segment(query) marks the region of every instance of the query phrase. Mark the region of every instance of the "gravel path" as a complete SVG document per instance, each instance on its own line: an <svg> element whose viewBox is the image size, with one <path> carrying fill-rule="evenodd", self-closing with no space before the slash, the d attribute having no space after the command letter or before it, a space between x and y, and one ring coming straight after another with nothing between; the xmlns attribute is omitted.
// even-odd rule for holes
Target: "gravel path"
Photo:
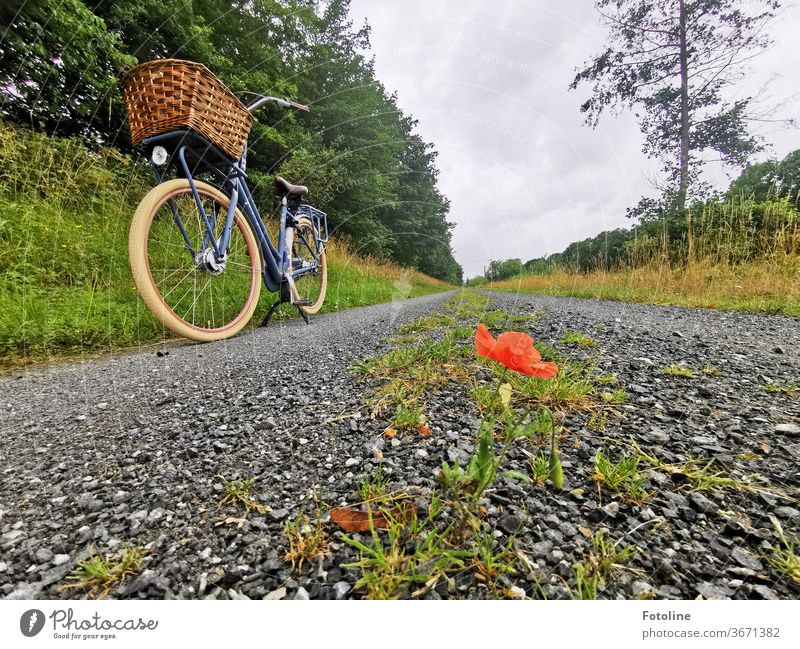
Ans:
<svg viewBox="0 0 800 649"><path fill-rule="evenodd" d="M348 369L351 361L389 348L384 340L402 322L430 314L452 295L443 294L317 317L309 328L298 321L281 322L222 343L172 347L162 356L152 350L0 377L3 440L0 444L0 594L9 598L76 597L75 591L58 592L70 570L91 552L117 552L127 541L150 547L142 574L112 591L111 597L252 598L350 598L358 573L340 565L356 558L350 548L334 542L333 554L299 577L284 562L283 521L295 517L315 487L326 503L353 502L357 479L374 471L376 447L397 484L429 490L441 460L467 454L478 422L461 395L445 390L429 397L427 412L433 435L390 443L381 435L386 423L361 414L365 388ZM561 493L504 479L491 494L489 512L500 541L517 531L517 546L529 559L530 573L509 580L520 592L566 598L572 564L588 551L587 531L602 527L640 548L629 570L618 573L600 596L611 598L652 597L799 598L800 587L769 569L764 557L777 545L769 514L796 536L800 530L800 396L766 392L763 383L800 383L800 320L793 318L559 298L494 294L492 306L522 313L545 312L531 332L535 339L556 346L564 331L578 331L597 339L600 348L570 353L599 357L604 371L616 374L630 398L602 435L638 443L671 463L692 456L714 457L734 475L760 474L764 486L781 488L790 498L736 491L687 494L676 487L680 476L649 472L647 485L656 494L641 506L598 496L586 469L600 447L613 454L622 448L587 431L585 418L569 415L564 423L576 441L562 449L567 484ZM263 516L252 512L241 525L224 518L242 516L234 507L221 508L222 476L229 480L259 477L253 496L272 510ZM428 592L426 597L488 597L485 587L467 579ZM665 375L662 368L673 363L720 368L722 375L684 379ZM511 468L524 468L524 454L510 454Z"/></svg>

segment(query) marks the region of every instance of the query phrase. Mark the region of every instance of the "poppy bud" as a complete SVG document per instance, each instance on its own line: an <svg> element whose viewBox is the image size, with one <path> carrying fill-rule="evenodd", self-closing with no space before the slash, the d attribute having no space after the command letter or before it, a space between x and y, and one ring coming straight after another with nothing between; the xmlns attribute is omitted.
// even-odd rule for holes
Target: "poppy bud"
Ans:
<svg viewBox="0 0 800 649"><path fill-rule="evenodd" d="M553 431L551 439L551 446L549 460L549 471L548 476L554 487L560 490L563 486L563 470L559 455L555 445L555 431Z"/></svg>

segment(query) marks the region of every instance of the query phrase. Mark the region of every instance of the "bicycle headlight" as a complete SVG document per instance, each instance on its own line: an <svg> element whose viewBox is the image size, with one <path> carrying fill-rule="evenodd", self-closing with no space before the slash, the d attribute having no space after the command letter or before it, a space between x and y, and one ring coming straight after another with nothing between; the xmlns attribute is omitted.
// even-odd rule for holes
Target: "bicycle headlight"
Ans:
<svg viewBox="0 0 800 649"><path fill-rule="evenodd" d="M151 153L151 159L154 164L158 165L162 165L166 162L168 158L168 154L165 148L161 146L155 146Z"/></svg>

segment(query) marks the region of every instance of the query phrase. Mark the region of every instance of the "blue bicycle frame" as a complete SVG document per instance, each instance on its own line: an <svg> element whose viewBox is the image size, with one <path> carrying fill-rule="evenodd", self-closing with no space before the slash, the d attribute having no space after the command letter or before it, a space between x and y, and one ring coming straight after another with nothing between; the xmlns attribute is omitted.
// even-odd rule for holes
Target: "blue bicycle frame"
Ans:
<svg viewBox="0 0 800 649"><path fill-rule="evenodd" d="M293 228L299 216L306 216L311 221L317 251L322 251L322 245L328 241L327 214L308 205L300 204L290 209L286 195L281 200L279 236L277 248L270 238L247 183L246 166L247 144L239 161L233 162L213 144L195 132L186 130L176 130L145 139L140 146L148 149L168 143L173 152L166 162L166 169L173 165L188 181L206 230L201 252L195 250L173 202L168 203L189 252L195 260L210 245L213 249L216 262L224 262L236 208L239 207L256 235L264 264L261 270L264 283L270 292L278 292L288 276L295 279L317 270L319 262L318 254L313 265L296 269L291 266L291 251L287 242L287 228ZM194 173L210 171L221 180L221 187L230 197L230 204L221 236L217 239L214 235L217 213L208 216L195 186ZM150 162L158 183L163 182L164 178L152 156ZM313 253L308 241L301 241Z"/></svg>

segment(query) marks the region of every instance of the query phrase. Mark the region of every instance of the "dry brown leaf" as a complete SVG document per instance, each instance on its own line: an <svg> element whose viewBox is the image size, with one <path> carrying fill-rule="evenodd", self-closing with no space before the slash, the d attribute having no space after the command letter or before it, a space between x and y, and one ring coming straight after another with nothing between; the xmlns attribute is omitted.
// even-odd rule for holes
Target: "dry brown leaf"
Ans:
<svg viewBox="0 0 800 649"><path fill-rule="evenodd" d="M591 529L584 527L578 527L578 529L586 538L591 539L593 535L593 533Z"/></svg>
<svg viewBox="0 0 800 649"><path fill-rule="evenodd" d="M331 509L330 519L346 532L357 533L370 531L370 512L343 507ZM407 519L416 509L416 504L408 502L401 507L397 507L388 512L388 517L395 519ZM383 512L371 511L372 527L376 529L389 527L389 519Z"/></svg>
<svg viewBox="0 0 800 649"><path fill-rule="evenodd" d="M430 428L427 423L422 423L417 429L418 433L423 437L430 437L432 433Z"/></svg>
<svg viewBox="0 0 800 649"><path fill-rule="evenodd" d="M396 436L397 432L397 430L390 426L385 429L383 435L388 438L392 438Z"/></svg>
<svg viewBox="0 0 800 649"><path fill-rule="evenodd" d="M237 525L239 528L246 520L246 518L228 517L215 522L215 526L228 525Z"/></svg>

